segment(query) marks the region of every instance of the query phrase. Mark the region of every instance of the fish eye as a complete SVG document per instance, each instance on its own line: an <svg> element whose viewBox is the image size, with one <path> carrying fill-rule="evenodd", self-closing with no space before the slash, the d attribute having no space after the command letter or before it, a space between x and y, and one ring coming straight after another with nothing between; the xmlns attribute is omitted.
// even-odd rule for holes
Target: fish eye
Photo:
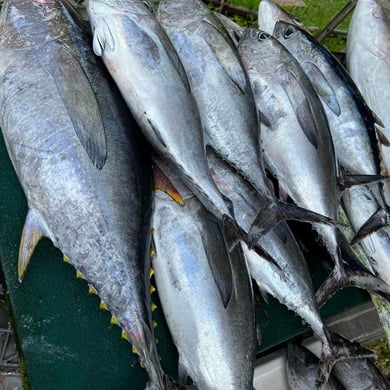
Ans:
<svg viewBox="0 0 390 390"><path fill-rule="evenodd" d="M141 1L148 10L153 13L155 12L154 6L148 1L147 0L143 0Z"/></svg>
<svg viewBox="0 0 390 390"><path fill-rule="evenodd" d="M261 40L266 40L270 38L271 36L267 33L262 31L260 33L259 31L258 37L259 42Z"/></svg>
<svg viewBox="0 0 390 390"><path fill-rule="evenodd" d="M292 36L295 31L295 29L294 28L290 26L290 27L287 28L284 33L284 38L288 39L289 38Z"/></svg>

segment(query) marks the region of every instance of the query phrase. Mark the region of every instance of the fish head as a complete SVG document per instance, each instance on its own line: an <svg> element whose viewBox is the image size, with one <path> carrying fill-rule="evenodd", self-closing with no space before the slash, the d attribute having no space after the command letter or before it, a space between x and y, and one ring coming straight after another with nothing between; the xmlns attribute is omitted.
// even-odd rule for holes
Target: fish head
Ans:
<svg viewBox="0 0 390 390"><path fill-rule="evenodd" d="M281 7L271 0L262 0L259 5L258 14L258 22L259 28L272 35L276 22L280 21L284 21L299 27L305 29L303 22L297 17L283 9Z"/></svg>
<svg viewBox="0 0 390 390"><path fill-rule="evenodd" d="M294 53L305 52L310 52L310 48L312 44L312 36L308 33L299 27L291 23L283 21L278 21L275 25L273 33L274 37L284 45L288 48L293 47L297 47L297 50L294 50Z"/></svg>
<svg viewBox="0 0 390 390"><path fill-rule="evenodd" d="M260 66L259 60L263 66L268 62L267 58L276 54L280 49L280 44L273 36L268 33L264 31L253 28L247 28L244 32L240 40L239 45L239 50L242 56L244 56L249 59L252 58L253 63L256 68ZM250 64L246 64L247 69L250 70L251 67ZM254 64L256 61L257 65Z"/></svg>
<svg viewBox="0 0 390 390"><path fill-rule="evenodd" d="M58 0L6 0L3 5L0 21L0 46L7 48L26 48L40 45L57 38L68 34L66 26L67 25L62 12L61 5Z"/></svg>

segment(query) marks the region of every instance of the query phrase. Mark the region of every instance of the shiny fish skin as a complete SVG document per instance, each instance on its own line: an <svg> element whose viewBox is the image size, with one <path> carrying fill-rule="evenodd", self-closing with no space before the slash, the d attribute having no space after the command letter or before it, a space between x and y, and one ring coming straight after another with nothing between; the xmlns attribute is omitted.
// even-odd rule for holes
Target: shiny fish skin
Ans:
<svg viewBox="0 0 390 390"><path fill-rule="evenodd" d="M383 134L389 141L390 137L390 114L387 103L390 99L390 1L359 0L354 10L351 20L347 39L346 52L346 56L347 68L360 91L366 100L370 107L381 120L385 127L378 127L379 132ZM383 174L388 174L390 169L390 148L386 142L382 142L381 149L384 166ZM389 186L388 181L385 186L387 203L390 204Z"/></svg>
<svg viewBox="0 0 390 390"><path fill-rule="evenodd" d="M285 222L281 222L277 227L260 238L254 247L261 252L250 250L245 243L242 243L243 250L248 263L250 273L262 292L270 294L297 314L311 327L314 333L322 342L324 351L329 351L331 348L327 330L320 316L317 304L314 295L310 275L306 265L305 259L291 231ZM210 153L208 160L215 180L222 192L232 203L235 217L239 226L245 231L249 230L251 220L256 213L256 209L262 205L256 194L244 180L214 154Z"/></svg>
<svg viewBox="0 0 390 390"><path fill-rule="evenodd" d="M148 157L142 153L135 123L131 121L128 110L119 93L112 85L103 65L95 60L89 40L84 43L61 3L55 1L45 2L11 0L4 3L0 20L0 123L9 154L27 198L29 211L25 226L25 234L30 228L50 238L95 290L117 320L138 352L142 363L150 375L150 389L163 389L165 381L157 353L151 324L148 264L145 257L148 251L151 198L151 177ZM91 106L91 99L85 101L77 95L77 106L72 100L71 88L76 88L78 83L96 97L105 132L106 160L100 170L96 168L75 130L74 111L84 112L92 117L95 113ZM22 248L32 243L22 241ZM58 64L58 57L67 60Z"/></svg>
<svg viewBox="0 0 390 390"><path fill-rule="evenodd" d="M286 366L288 385L290 390L307 390L315 388L315 377L319 362L318 358L315 355L305 348L295 343L289 342L287 348L287 359ZM325 390L344 390L344 388L332 374L327 383L323 388Z"/></svg>
<svg viewBox="0 0 390 390"><path fill-rule="evenodd" d="M309 34L295 26L285 22L280 21L275 24L274 35L289 51L297 60L308 77L322 101L325 112L327 116L337 158L342 168L350 174L380 175L378 147L374 128L375 120L370 110L350 76L338 60L324 47Z"/></svg>
<svg viewBox="0 0 390 390"><path fill-rule="evenodd" d="M153 222L153 246L155 253L152 259L155 279L165 317L179 354L179 376L182 381L189 375L199 389L218 390L253 390L253 362L255 357L256 337L252 288L245 261L238 246L228 257L223 237L215 219L194 196L177 181L173 182L185 200L182 207L165 193L159 190L155 191ZM232 293L226 307L223 303L217 284L233 283ZM215 274L216 271L221 273L216 284Z"/></svg>
<svg viewBox="0 0 390 390"><path fill-rule="evenodd" d="M205 133L205 143L213 148L223 160L229 162L245 179L249 181L258 192L264 196L272 197L263 169L261 152L258 147L259 143L257 116L250 85L235 46L229 37L225 28L206 5L198 0L162 0L159 4L157 18L169 36L182 62L190 83L192 93L197 104Z"/></svg>
<svg viewBox="0 0 390 390"><path fill-rule="evenodd" d="M283 9L281 7L271 0L261 0L259 4L258 11L258 25L259 29L266 32L272 36L274 29L276 21L282 20L295 25L308 31L300 20Z"/></svg>
<svg viewBox="0 0 390 390"><path fill-rule="evenodd" d="M153 6L146 1L133 0L129 1L119 0L87 0L87 10L94 37L94 52L101 57L120 90L145 136L159 154L177 166L185 183L217 218L221 219L225 216L232 219L228 209L210 176L206 162L202 128L198 113L189 88L188 81L179 59L169 39L155 18Z"/></svg>
<svg viewBox="0 0 390 390"><path fill-rule="evenodd" d="M355 186L349 189L342 194L342 200L349 219L353 227L356 231L378 210L380 206L376 200L379 195L375 193L375 188L368 185ZM374 270L376 275L380 276L381 279L390 285L390 265L388 260L390 257L390 227L385 226L378 230L361 239L359 242L368 258L371 266Z"/></svg>
<svg viewBox="0 0 390 390"><path fill-rule="evenodd" d="M276 178L283 191L289 195L297 205L337 220L337 209L339 201L339 195L336 171L336 163L332 141L326 117L321 104L311 85L299 65L287 50L277 40L266 33L253 29L247 29L239 44L239 50L251 82L256 105L260 113L262 123L260 132L266 163L269 169ZM320 235L333 258L338 262L338 240L335 226L318 225L313 226Z"/></svg>

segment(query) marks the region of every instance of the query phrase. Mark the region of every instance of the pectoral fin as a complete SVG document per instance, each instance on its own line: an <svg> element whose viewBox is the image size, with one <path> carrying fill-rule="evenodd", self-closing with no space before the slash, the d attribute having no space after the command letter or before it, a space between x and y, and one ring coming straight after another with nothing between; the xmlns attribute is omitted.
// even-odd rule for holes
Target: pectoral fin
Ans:
<svg viewBox="0 0 390 390"><path fill-rule="evenodd" d="M115 41L112 33L108 23L105 18L101 18L96 25L93 37L93 49L94 53L98 56L102 56L104 51L109 50L114 50L115 46Z"/></svg>
<svg viewBox="0 0 390 390"><path fill-rule="evenodd" d="M216 245L214 241L220 241L224 240L221 228L218 223L210 220L208 224L214 224L216 234L211 235L214 237L202 236L202 238L209 263L209 266L215 282L221 297L221 299L225 308L227 307L231 297L233 289L233 278L231 266L230 252L228 248L228 244L225 242L221 242ZM220 253L220 249L225 245L225 253Z"/></svg>
<svg viewBox="0 0 390 390"><path fill-rule="evenodd" d="M247 87L247 81L243 70L233 51L233 43L222 25L219 25L218 20L213 21L208 18L203 19L203 25L202 33L206 42L217 59L220 65L226 74L242 93L246 95ZM226 55L226 51L230 49L233 55ZM211 29L215 31L210 31Z"/></svg>
<svg viewBox="0 0 390 390"><path fill-rule="evenodd" d="M316 126L317 121L314 116L309 98L295 75L286 68L285 80L282 85L289 99L291 105L294 111L298 121L306 137L316 149L318 145L318 136Z"/></svg>
<svg viewBox="0 0 390 390"><path fill-rule="evenodd" d="M106 145L105 131L100 109L90 83L79 62L72 52L66 47L55 42L53 42L51 46L52 53L56 60L51 62L48 68L49 73L53 76L59 92L73 125L75 131L92 162L100 169L104 166L107 154Z"/></svg>
<svg viewBox="0 0 390 390"><path fill-rule="evenodd" d="M322 99L335 115L340 116L341 110L335 91L319 68L312 62L307 63L305 66L305 72L309 77L315 90Z"/></svg>
<svg viewBox="0 0 390 390"><path fill-rule="evenodd" d="M19 249L18 264L18 277L20 282L22 281L31 257L38 243L42 237L46 235L39 217L34 209L29 209L26 218L22 233L20 245Z"/></svg>

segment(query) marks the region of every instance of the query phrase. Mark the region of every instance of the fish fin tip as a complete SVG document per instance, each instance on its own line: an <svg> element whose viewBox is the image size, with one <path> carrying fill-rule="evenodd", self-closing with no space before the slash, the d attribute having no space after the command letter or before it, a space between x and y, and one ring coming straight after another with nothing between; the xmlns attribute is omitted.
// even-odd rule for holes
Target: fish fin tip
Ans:
<svg viewBox="0 0 390 390"><path fill-rule="evenodd" d="M350 243L352 245L356 244L368 235L384 227L389 226L390 220L390 216L388 211L380 207L360 228L353 238Z"/></svg>
<svg viewBox="0 0 390 390"><path fill-rule="evenodd" d="M18 277L19 281L22 281L31 258L34 251L39 242L44 235L45 237L44 229L42 228L42 224L38 215L36 211L30 208L28 211L23 228L19 249L18 260Z"/></svg>
<svg viewBox="0 0 390 390"><path fill-rule="evenodd" d="M160 190L164 192L168 195L177 203L182 206L184 205L184 200L182 196L169 179L157 165L153 163L153 167L154 187L155 189Z"/></svg>

